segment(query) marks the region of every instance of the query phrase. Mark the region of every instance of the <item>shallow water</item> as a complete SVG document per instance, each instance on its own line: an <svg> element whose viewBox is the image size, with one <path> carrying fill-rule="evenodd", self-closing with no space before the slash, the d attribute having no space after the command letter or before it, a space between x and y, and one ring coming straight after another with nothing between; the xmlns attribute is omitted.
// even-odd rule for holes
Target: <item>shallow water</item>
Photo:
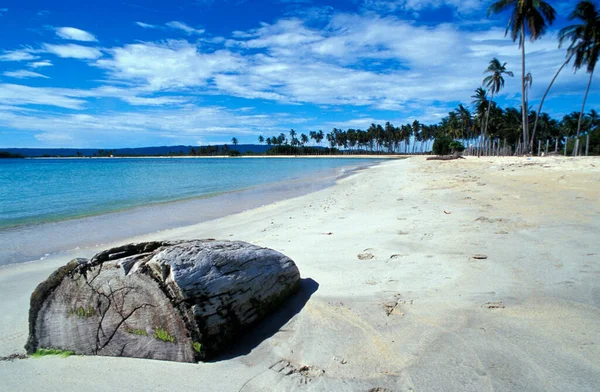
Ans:
<svg viewBox="0 0 600 392"><path fill-rule="evenodd" d="M374 160L278 158L261 159L150 159L97 159L1 160L0 165L0 265L33 260L69 249L98 245L124 238L202 222L272 202L323 188L340 176L356 168L372 164Z"/></svg>

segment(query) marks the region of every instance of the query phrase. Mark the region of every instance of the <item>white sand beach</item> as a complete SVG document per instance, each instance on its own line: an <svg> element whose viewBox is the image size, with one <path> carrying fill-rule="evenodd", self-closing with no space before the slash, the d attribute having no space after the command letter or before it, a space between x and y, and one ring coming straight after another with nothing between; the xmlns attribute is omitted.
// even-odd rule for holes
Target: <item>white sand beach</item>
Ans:
<svg viewBox="0 0 600 392"><path fill-rule="evenodd" d="M241 240L278 250L295 260L303 279L301 292L280 311L243 339L238 348L210 363L188 364L123 358L78 356L33 358L0 361L0 389L4 391L79 390L87 391L303 391L429 391L598 391L600 378L600 158L474 158L443 162L414 158L384 162L346 177L330 188L208 222L122 241L118 244L156 239L212 238ZM73 257L90 257L101 249L93 248L0 268L0 357L23 352L28 332L29 296L38 283Z"/></svg>

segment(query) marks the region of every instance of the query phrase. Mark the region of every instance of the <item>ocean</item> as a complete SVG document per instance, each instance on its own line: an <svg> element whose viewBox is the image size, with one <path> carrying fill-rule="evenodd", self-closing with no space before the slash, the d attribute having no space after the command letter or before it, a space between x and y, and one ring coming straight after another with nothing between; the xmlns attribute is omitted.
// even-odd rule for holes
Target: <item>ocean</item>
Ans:
<svg viewBox="0 0 600 392"><path fill-rule="evenodd" d="M166 158L108 158L104 159L0 159L0 265L33 260L77 247L92 246L124 238L197 223L260 206L274 201L323 188L341 176L357 168L373 164L376 160L345 158L196 158L192 159Z"/></svg>

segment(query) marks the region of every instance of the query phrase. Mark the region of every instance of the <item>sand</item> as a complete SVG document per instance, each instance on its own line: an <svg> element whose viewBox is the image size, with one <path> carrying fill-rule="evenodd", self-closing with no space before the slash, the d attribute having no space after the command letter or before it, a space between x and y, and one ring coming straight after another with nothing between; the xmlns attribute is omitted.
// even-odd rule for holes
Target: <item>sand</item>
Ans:
<svg viewBox="0 0 600 392"><path fill-rule="evenodd" d="M366 391L377 387L393 391L598 391L600 375L600 158L474 158L443 162L414 157L406 160L387 161L344 178L330 188L201 224L119 242L154 239L213 238L242 240L279 250L295 260L303 277L302 292L277 314L243 338L241 346L211 363L185 364L122 358L72 356L0 361L1 390L14 391L69 390L101 391L116 390L172 391L177 390L225 391ZM89 257L99 249L82 249L41 261L0 268L0 357L22 352L27 336L28 300L33 288L56 268L75 256Z"/></svg>

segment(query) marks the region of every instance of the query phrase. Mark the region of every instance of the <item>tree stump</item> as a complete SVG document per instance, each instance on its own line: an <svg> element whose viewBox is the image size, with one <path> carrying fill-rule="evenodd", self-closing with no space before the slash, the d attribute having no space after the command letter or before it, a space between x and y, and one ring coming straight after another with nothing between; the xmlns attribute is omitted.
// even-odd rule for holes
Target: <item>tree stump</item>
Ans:
<svg viewBox="0 0 600 392"><path fill-rule="evenodd" d="M40 348L69 350L77 354L133 357L186 362L192 362L213 357L229 345L243 332L261 320L299 288L300 274L294 262L280 252L239 241L192 240L172 242L151 242L125 245L99 253L91 259L76 259L56 271L36 288L31 297L29 320L29 338L25 348L29 354Z"/></svg>

